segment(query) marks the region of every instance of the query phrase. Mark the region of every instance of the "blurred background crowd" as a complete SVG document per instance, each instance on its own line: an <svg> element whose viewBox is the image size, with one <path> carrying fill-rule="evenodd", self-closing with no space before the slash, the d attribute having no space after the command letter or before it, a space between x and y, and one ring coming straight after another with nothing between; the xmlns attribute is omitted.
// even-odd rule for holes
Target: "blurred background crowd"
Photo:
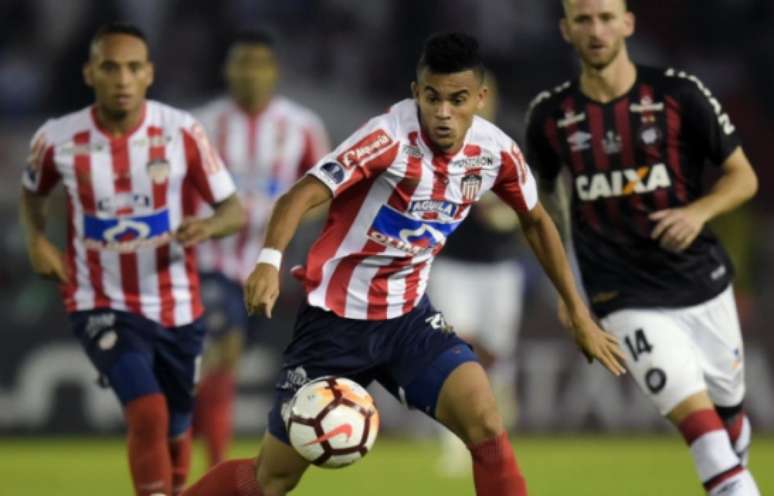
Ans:
<svg viewBox="0 0 774 496"><path fill-rule="evenodd" d="M417 54L426 35L439 30L462 30L479 38L488 67L499 80L500 104L498 123L521 142L525 110L534 95L567 79L576 72L573 53L560 37L557 26L562 4L557 0L220 0L0 0L0 224L5 232L0 241L0 314L3 322L0 349L0 433L111 431L120 428L120 410L111 395L93 386L96 375L70 333L55 287L32 276L16 220L19 179L32 133L46 118L78 109L91 103L91 91L82 84L81 70L94 29L103 22L120 19L140 25L148 36L157 76L150 97L192 110L224 91L222 65L229 38L235 30L259 26L269 28L277 37L277 49L282 67L280 91L320 113L335 144L391 103L408 96ZM753 203L718 221L715 227L733 255L738 273L736 288L747 346L748 410L757 428L774 431L774 335L768 327L774 320L774 169L769 163L774 135L774 3L769 0L684 0L657 2L629 1L639 23L629 48L638 63L681 68L698 76L723 103L744 140L744 146L760 178L760 192ZM518 358L519 429L530 430L655 430L666 426L628 380L616 382L598 368L588 368L561 331L554 316L553 298L537 269L530 274ZM256 432L263 426L280 349L289 338L291 318L300 297L300 287L288 281L282 301L283 314L260 332L240 365L240 392L235 422L238 430ZM294 251L299 260L314 232L307 232Z"/></svg>

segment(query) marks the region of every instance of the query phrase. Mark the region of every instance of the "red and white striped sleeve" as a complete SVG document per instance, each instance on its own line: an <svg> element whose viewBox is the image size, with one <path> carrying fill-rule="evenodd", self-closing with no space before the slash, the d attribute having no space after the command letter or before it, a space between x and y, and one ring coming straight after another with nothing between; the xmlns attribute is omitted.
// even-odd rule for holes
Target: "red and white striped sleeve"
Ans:
<svg viewBox="0 0 774 496"><path fill-rule="evenodd" d="M219 155L208 139L203 127L195 120L192 125L182 130L185 148L185 153L187 164L187 179L190 179L201 196L211 205L221 202L237 191L232 178Z"/></svg>
<svg viewBox="0 0 774 496"><path fill-rule="evenodd" d="M389 121L383 115L373 119L347 139L334 150L325 156L311 169L306 173L322 181L332 192L334 197L339 195L359 182L380 173L390 166L397 156L399 148L399 141L393 137L388 129Z"/></svg>
<svg viewBox="0 0 774 496"><path fill-rule="evenodd" d="M36 132L31 141L30 146L30 151L26 163L22 177L22 184L29 191L37 194L44 195L48 194L53 187L58 183L61 178L60 174L56 167L54 160L54 147L47 139L47 134L48 122Z"/></svg>
<svg viewBox="0 0 774 496"><path fill-rule="evenodd" d="M501 150L501 164L498 176L492 189L501 199L519 213L529 212L538 203L538 197L536 181L519 148L516 144L512 143L510 148Z"/></svg>

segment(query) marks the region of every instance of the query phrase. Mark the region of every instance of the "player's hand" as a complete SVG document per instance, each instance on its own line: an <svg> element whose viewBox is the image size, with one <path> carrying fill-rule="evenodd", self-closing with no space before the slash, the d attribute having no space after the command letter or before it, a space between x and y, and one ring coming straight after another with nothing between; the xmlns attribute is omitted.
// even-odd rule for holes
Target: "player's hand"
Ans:
<svg viewBox="0 0 774 496"><path fill-rule="evenodd" d="M279 271L273 265L265 263L258 263L247 279L244 290L244 298L245 304L248 314L263 313L267 318L271 318L273 307L279 295Z"/></svg>
<svg viewBox="0 0 774 496"><path fill-rule="evenodd" d="M213 231L211 224L207 218L185 218L174 234L175 239L185 247L189 247L207 240L212 237Z"/></svg>
<svg viewBox="0 0 774 496"><path fill-rule="evenodd" d="M44 278L56 280L62 283L67 282L68 276L63 257L61 251L48 240L41 236L30 242L28 246L28 251L33 271Z"/></svg>
<svg viewBox="0 0 774 496"><path fill-rule="evenodd" d="M614 375L619 376L626 373L624 365L624 355L619 346L617 338L599 328L587 312L574 313L567 312L570 329L577 344L590 363L596 359Z"/></svg>
<svg viewBox="0 0 774 496"><path fill-rule="evenodd" d="M651 234L651 239L658 239L661 247L667 250L675 252L681 252L690 246L702 230L707 219L698 209L690 206L678 208L661 210L651 214L649 218L657 223Z"/></svg>

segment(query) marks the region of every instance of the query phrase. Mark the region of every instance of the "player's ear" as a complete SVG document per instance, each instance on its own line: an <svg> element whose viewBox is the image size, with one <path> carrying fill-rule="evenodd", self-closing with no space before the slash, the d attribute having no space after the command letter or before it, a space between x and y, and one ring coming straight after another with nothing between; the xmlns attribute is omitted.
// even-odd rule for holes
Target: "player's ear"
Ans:
<svg viewBox="0 0 774 496"><path fill-rule="evenodd" d="M562 17L559 22L559 27L561 34L563 38L567 43L572 43L569 34L569 22L566 17Z"/></svg>
<svg viewBox="0 0 774 496"><path fill-rule="evenodd" d="M625 27L624 33L625 37L629 37L634 34L636 23L636 19L633 13L629 11L624 13L624 29Z"/></svg>
<svg viewBox="0 0 774 496"><path fill-rule="evenodd" d="M414 99L419 99L419 89L418 85L416 81L412 81L410 86L411 90L411 93Z"/></svg>
<svg viewBox="0 0 774 496"><path fill-rule="evenodd" d="M148 62L148 86L150 86L153 84L155 77L155 66L152 62Z"/></svg>
<svg viewBox="0 0 774 496"><path fill-rule="evenodd" d="M482 84L478 92L477 96L478 100L476 106L476 110L479 111L483 110L486 106L487 101L489 97L489 88L484 84Z"/></svg>
<svg viewBox="0 0 774 496"><path fill-rule="evenodd" d="M93 70L90 62L85 62L82 69L83 78L85 83L88 87L94 87L93 80Z"/></svg>

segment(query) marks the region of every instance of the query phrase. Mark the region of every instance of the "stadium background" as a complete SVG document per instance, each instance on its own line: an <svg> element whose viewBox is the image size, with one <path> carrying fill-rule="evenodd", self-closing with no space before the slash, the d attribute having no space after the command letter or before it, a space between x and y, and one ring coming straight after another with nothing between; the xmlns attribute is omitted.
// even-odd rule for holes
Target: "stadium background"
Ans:
<svg viewBox="0 0 774 496"><path fill-rule="evenodd" d="M498 78L502 98L498 123L521 141L525 109L535 93L564 81L576 69L571 51L558 34L559 1L540 0L222 0L0 0L0 224L4 233L0 242L0 314L3 320L0 353L0 455L31 447L26 440L62 434L98 438L121 433L121 413L112 395L95 387L96 375L70 333L54 285L32 277L16 219L20 175L31 134L47 118L89 105L92 95L82 83L80 69L87 54L88 41L97 24L121 18L140 25L147 32L157 73L150 97L190 110L222 92L221 63L230 32L241 27L268 26L276 33L283 73L279 91L319 111L335 143L393 102L407 96L419 47L429 33L440 30L464 30L479 37L487 64ZM756 431L774 433L774 335L769 328L774 316L774 173L770 161L774 132L774 64L770 63L774 45L774 4L769 0L680 0L672 2L629 1L638 19L638 31L628 45L637 62L675 66L700 76L730 113L762 182L755 202L715 223L732 254L739 274L736 285L746 342L748 387L747 406ZM558 327L552 310L553 297L537 267L532 270L518 359L519 433L628 433L659 434L670 430L627 380L615 381L598 367L588 367ZM264 328L242 362L235 424L241 435L257 435L263 428L279 351L289 337L290 320L300 297L298 285L286 282L279 317ZM389 400L380 403L386 418L385 432L427 434L429 429L423 420L406 421L408 415ZM299 260L314 231L308 228L292 251ZM51 232L61 238L55 217Z"/></svg>

